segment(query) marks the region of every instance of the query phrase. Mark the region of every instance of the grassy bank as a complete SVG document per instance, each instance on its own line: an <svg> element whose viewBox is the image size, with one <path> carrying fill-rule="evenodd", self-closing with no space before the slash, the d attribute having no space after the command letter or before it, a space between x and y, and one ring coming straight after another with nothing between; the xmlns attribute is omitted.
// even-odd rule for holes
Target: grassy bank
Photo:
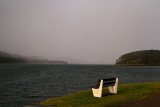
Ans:
<svg viewBox="0 0 160 107"><path fill-rule="evenodd" d="M142 99L146 97L150 94L154 92L160 91L160 81L158 82L140 83L135 84L131 84L119 85L118 89L118 93L117 95L109 94L108 89L109 88L104 88L103 90L103 94L104 94L102 98L97 98L93 97L92 92L91 90L87 90L82 92L80 92L70 95L56 98L52 98L45 101L45 102L40 103L38 104L45 105L51 105L59 107L107 107L115 105L120 103L125 102L131 101L138 100Z"/></svg>

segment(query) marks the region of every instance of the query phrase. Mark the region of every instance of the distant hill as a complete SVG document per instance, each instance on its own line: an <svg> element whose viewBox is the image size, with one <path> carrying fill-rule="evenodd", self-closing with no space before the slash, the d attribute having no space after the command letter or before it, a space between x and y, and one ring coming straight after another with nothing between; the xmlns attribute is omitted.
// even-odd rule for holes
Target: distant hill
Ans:
<svg viewBox="0 0 160 107"><path fill-rule="evenodd" d="M0 63L42 63L46 64L44 63L55 64L68 64L68 62L64 61L54 61L46 59L39 59L35 58L23 57L19 55L5 53L5 52L0 51Z"/></svg>
<svg viewBox="0 0 160 107"><path fill-rule="evenodd" d="M137 51L128 53L123 55L118 59L116 61L116 65L160 65L160 51L158 50L144 50L140 51Z"/></svg>

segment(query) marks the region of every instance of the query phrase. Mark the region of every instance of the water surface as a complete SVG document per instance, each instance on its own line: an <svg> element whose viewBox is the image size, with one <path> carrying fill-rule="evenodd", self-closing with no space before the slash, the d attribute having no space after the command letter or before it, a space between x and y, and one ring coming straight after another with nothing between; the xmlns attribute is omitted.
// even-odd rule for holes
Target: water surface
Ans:
<svg viewBox="0 0 160 107"><path fill-rule="evenodd" d="M0 64L0 107L22 107L22 106L36 102L40 102L50 98L62 96L88 89L91 89L90 86L96 85L97 79L104 78L115 77L119 77L119 84L138 83L145 82L160 81L160 66L124 66L102 65L62 65L42 64Z"/></svg>

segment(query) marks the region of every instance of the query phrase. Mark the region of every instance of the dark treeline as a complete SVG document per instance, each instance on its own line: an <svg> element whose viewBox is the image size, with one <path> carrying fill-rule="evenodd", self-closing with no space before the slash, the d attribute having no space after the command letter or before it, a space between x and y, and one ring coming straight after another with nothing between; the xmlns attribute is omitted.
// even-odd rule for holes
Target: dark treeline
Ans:
<svg viewBox="0 0 160 107"><path fill-rule="evenodd" d="M26 63L26 61L24 59L17 55L11 54L10 54L3 52L0 51L0 63Z"/></svg>
<svg viewBox="0 0 160 107"><path fill-rule="evenodd" d="M18 58L8 57L0 56L0 63L26 63L28 62L23 59Z"/></svg>
<svg viewBox="0 0 160 107"><path fill-rule="evenodd" d="M58 64L66 64L69 62L63 61L52 61L47 59L43 59L31 58L23 57L18 55L5 53L0 51L0 63L43 63Z"/></svg>
<svg viewBox="0 0 160 107"><path fill-rule="evenodd" d="M137 51L129 53L123 55L118 59L116 60L116 64L119 65L160 65L160 51L158 50L144 50L142 51Z"/></svg>

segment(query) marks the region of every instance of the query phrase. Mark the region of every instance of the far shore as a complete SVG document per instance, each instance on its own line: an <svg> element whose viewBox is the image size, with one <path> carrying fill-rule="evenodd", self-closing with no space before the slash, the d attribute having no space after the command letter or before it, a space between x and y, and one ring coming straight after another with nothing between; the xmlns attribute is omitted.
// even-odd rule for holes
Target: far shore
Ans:
<svg viewBox="0 0 160 107"><path fill-rule="evenodd" d="M114 64L117 66L160 66L160 65L158 65L152 64L154 65L150 64Z"/></svg>

